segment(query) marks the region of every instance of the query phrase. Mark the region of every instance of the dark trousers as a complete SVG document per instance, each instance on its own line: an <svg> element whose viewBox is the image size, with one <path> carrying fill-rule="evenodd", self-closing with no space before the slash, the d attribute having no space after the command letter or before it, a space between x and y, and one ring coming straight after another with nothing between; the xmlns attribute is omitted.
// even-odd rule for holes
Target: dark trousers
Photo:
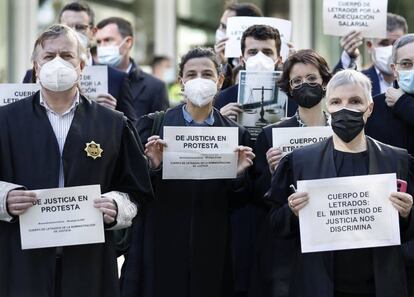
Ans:
<svg viewBox="0 0 414 297"><path fill-rule="evenodd" d="M61 257L57 257L56 259L55 276L55 290L54 297L61 297L62 295L62 259Z"/></svg>
<svg viewBox="0 0 414 297"><path fill-rule="evenodd" d="M360 294L344 293L335 291L334 293L334 297L375 297L375 294Z"/></svg>

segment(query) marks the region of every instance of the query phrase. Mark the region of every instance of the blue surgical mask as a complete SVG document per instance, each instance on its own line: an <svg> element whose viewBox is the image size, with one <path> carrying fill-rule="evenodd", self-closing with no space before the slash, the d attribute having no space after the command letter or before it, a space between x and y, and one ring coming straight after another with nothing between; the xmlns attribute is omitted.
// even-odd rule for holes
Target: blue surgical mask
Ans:
<svg viewBox="0 0 414 297"><path fill-rule="evenodd" d="M163 74L163 80L168 84L173 83L176 79L176 71L175 67L170 67L166 69Z"/></svg>
<svg viewBox="0 0 414 297"><path fill-rule="evenodd" d="M399 86L405 93L414 94L414 69L410 70L400 70L398 71L399 77L398 82Z"/></svg>
<svg viewBox="0 0 414 297"><path fill-rule="evenodd" d="M122 55L120 53L120 48L124 43L126 40L125 38L119 46L114 45L102 46L98 46L97 49L97 57L100 64L104 64L109 66L116 67L119 65L122 59Z"/></svg>

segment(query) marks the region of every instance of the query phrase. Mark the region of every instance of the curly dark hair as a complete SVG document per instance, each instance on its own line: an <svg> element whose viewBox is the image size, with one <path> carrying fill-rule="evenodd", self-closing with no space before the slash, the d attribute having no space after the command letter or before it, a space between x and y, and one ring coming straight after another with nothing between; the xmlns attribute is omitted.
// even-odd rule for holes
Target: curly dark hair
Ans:
<svg viewBox="0 0 414 297"><path fill-rule="evenodd" d="M270 26L264 25L253 25L246 29L243 34L241 40L241 51L243 56L246 46L245 42L247 37L251 37L257 40L266 40L270 39L275 40L277 55L280 56L281 42L280 34L278 30Z"/></svg>
<svg viewBox="0 0 414 297"><path fill-rule="evenodd" d="M279 88L286 93L289 94L291 90L290 85L290 73L292 69L295 64L300 63L311 65L318 69L323 81L323 85L327 84L332 76L330 72L329 67L325 59L315 51L312 49L303 49L305 50L300 50L293 54L289 56L283 65L283 71L278 83Z"/></svg>
<svg viewBox="0 0 414 297"><path fill-rule="evenodd" d="M221 66L217 59L216 55L213 49L211 48L207 48L197 47L193 49L192 49L185 54L181 57L181 61L179 65L179 76L182 77L183 75L183 70L185 65L190 59L197 58L204 58L204 57L209 59L213 62L219 76L221 73Z"/></svg>

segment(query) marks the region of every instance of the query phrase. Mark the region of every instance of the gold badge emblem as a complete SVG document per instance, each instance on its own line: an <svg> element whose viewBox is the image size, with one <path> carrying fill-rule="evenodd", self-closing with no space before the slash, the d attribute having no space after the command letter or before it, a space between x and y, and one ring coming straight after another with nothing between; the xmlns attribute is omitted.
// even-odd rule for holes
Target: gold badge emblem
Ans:
<svg viewBox="0 0 414 297"><path fill-rule="evenodd" d="M90 157L94 159L102 157L101 156L102 151L103 153L103 149L101 149L100 144L96 143L93 141L89 142L91 143L86 143L86 146L84 150L86 151L88 157Z"/></svg>

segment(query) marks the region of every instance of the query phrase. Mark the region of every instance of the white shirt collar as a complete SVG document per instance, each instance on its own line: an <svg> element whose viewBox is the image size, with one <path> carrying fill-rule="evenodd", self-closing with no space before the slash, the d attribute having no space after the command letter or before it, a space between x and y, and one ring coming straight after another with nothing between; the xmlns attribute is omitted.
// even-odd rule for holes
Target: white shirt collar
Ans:
<svg viewBox="0 0 414 297"><path fill-rule="evenodd" d="M125 72L128 73L131 71L132 67L132 63L130 62L128 66L128 67Z"/></svg>
<svg viewBox="0 0 414 297"><path fill-rule="evenodd" d="M77 88L76 94L74 98L73 104L69 107L70 108L61 114L59 115L63 116L71 112L79 105L80 101L80 98L79 91ZM40 105L42 106L48 111L54 114L57 114L47 103L44 99L43 96L42 91L39 92L40 101Z"/></svg>

